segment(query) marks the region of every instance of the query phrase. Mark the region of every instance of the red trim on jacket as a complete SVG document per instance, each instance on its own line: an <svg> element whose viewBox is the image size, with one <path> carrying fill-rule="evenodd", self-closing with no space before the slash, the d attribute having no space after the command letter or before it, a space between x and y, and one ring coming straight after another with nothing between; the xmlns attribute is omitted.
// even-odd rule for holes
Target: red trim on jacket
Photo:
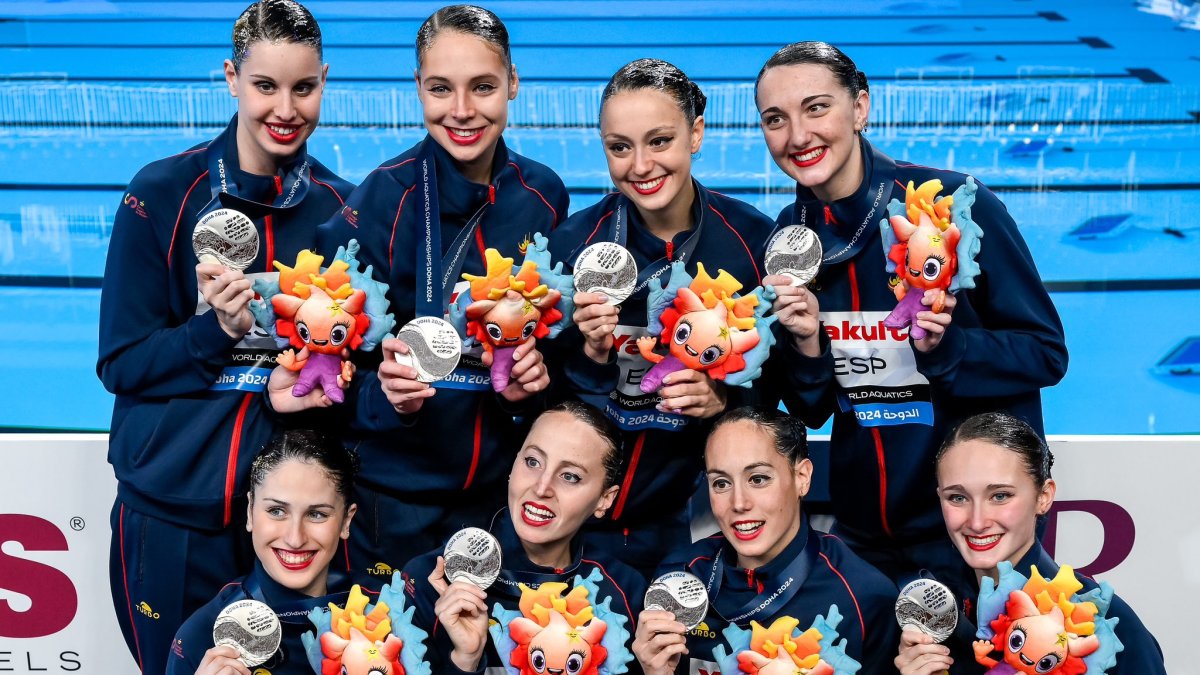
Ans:
<svg viewBox="0 0 1200 675"><path fill-rule="evenodd" d="M185 194L180 206L176 222L173 229L167 255L167 269L171 270L173 250L174 245L184 210L191 193L194 189L209 172L206 170L200 174L192 185Z"/></svg>

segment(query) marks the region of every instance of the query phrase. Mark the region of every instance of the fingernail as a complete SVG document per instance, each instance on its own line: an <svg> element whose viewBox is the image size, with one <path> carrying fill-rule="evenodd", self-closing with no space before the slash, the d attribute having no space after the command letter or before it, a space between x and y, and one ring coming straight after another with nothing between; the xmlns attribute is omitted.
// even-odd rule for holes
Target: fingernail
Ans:
<svg viewBox="0 0 1200 675"><path fill-rule="evenodd" d="M600 298L602 303L603 302L608 302L610 298L609 297L608 295L602 292L597 293L597 294Z"/></svg>

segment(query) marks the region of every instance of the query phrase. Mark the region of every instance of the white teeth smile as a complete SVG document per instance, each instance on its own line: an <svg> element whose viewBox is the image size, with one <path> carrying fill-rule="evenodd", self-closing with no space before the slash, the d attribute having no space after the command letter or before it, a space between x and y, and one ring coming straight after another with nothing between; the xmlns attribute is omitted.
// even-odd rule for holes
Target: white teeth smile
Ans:
<svg viewBox="0 0 1200 675"><path fill-rule="evenodd" d="M638 190L645 191L651 190L657 187L665 180L665 175L647 182L634 182L633 184Z"/></svg>
<svg viewBox="0 0 1200 675"><path fill-rule="evenodd" d="M814 159L819 156L824 152L824 148L817 148L804 153L793 155L796 160L802 162L808 161Z"/></svg>
<svg viewBox="0 0 1200 675"><path fill-rule="evenodd" d="M312 559L315 555L315 551L297 553L276 549L275 550L278 556L285 564L294 565L302 564Z"/></svg>
<svg viewBox="0 0 1200 675"><path fill-rule="evenodd" d="M546 509L535 507L529 504L523 506L525 515L531 520L546 521L555 518L555 513Z"/></svg>
<svg viewBox="0 0 1200 675"><path fill-rule="evenodd" d="M447 127L451 133L457 136L467 138L476 135L480 131L477 129L459 129Z"/></svg>
<svg viewBox="0 0 1200 675"><path fill-rule="evenodd" d="M997 542L1002 535L996 534L980 538L967 536L966 538L969 543L976 546L985 546Z"/></svg>
<svg viewBox="0 0 1200 675"><path fill-rule="evenodd" d="M267 127L277 134L283 136L287 136L292 134L296 132L299 128L291 127L284 127L273 125L268 124Z"/></svg>
<svg viewBox="0 0 1200 675"><path fill-rule="evenodd" d="M765 523L762 521L740 523L734 524L734 528L739 532L745 534L753 532L760 528Z"/></svg>

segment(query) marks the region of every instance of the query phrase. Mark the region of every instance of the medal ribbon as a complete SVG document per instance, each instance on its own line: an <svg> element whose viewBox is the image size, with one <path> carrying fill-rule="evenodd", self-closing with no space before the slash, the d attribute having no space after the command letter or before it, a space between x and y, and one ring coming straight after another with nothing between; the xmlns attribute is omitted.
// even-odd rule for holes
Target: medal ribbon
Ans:
<svg viewBox="0 0 1200 675"><path fill-rule="evenodd" d="M236 152L236 133L238 118L236 114L224 131L209 143L206 154L210 189L212 198L198 214L198 219L223 206L238 210L253 218L259 217L267 212L283 211L299 205L305 197L311 184L310 168L313 160L307 153L306 144L300 148L298 155L302 160L294 163L281 180L282 192L268 205L241 197L239 187L234 179L233 168L227 158L230 143Z"/></svg>
<svg viewBox="0 0 1200 675"><path fill-rule="evenodd" d="M279 618L282 623L311 626L308 617L309 611L315 607L327 607L330 602L340 605L344 605L349 596L349 590L313 598L306 598L276 605L272 605L265 598L258 575L267 573L256 566L254 572L247 576L243 584L243 589L254 599L267 605ZM335 570L329 570L328 586L341 585L345 575Z"/></svg>
<svg viewBox="0 0 1200 675"><path fill-rule="evenodd" d="M866 180L870 184L875 186L870 209L852 236L849 242L830 252L832 247L822 238L822 249L828 253L822 258L822 265L844 262L858 253L866 241L859 242L871 227L878 227L877 213L881 208L885 214L895 184L897 168L895 162L889 157L863 141L861 146L864 152L870 152L871 161L870 172ZM799 192L801 188L798 184L797 189L798 196L797 205L800 209L798 217L793 211L793 219L798 224L810 228L820 236L821 230L808 224L808 208L799 204ZM779 223L768 237L767 242L783 227L792 223Z"/></svg>
<svg viewBox="0 0 1200 675"><path fill-rule="evenodd" d="M443 318L450 303L454 287L460 276L465 259L465 253L488 207L486 200L453 239L447 252L443 255L441 249L441 226L437 188L436 166L431 144L435 142L426 137L419 152L421 181L420 186L423 211L420 215L422 224L423 242L416 247L416 269L421 277L418 286L416 300L416 315ZM440 297L435 297L435 292L440 289Z"/></svg>
<svg viewBox="0 0 1200 675"><path fill-rule="evenodd" d="M717 600L723 581L724 564L723 557L726 547L722 546L714 558L713 565L706 587L710 601L710 608L730 624L738 624L747 619L753 619L765 624L765 612L777 602L785 606L799 591L809 575L819 550L819 543L816 531L811 526L806 526L807 536L803 551L780 572L779 578L783 580L778 588L764 600L759 600L760 594L735 610L736 616L727 617L717 609Z"/></svg>

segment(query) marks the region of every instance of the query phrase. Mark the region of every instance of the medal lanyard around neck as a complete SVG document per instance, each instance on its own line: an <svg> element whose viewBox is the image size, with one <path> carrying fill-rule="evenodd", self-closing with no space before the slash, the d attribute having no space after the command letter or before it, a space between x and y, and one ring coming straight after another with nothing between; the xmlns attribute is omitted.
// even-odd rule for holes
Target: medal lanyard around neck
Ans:
<svg viewBox="0 0 1200 675"><path fill-rule="evenodd" d="M816 558L819 546L815 531L810 526L803 550L777 575L781 582L778 588L763 600L759 600L760 593L737 609L735 616L726 617L716 608L718 596L723 583L724 565L723 556L727 546L722 546L716 554L706 587L712 610L732 625L751 618L762 622L764 612L777 603L784 606L794 598L808 577Z"/></svg>
<svg viewBox="0 0 1200 675"><path fill-rule="evenodd" d="M265 570L257 569L247 577L243 583L243 590L252 598L267 605L278 617L282 623L310 625L308 614L314 607L327 607L330 602L337 604L343 604L349 595L349 590L313 598L306 598L273 605L266 600L258 577L259 573L266 574Z"/></svg>
<svg viewBox="0 0 1200 675"><path fill-rule="evenodd" d="M856 229L849 242L840 248L825 255L822 259L822 265L841 263L854 255L860 250L856 246L862 237L869 232L869 228L877 227L876 214L881 208L885 211L895 185L896 177L896 163L889 157L871 148L872 154L872 172L864 179L877 186L870 194L871 206L868 212ZM808 208L797 204L801 208L798 216L793 209L794 217L799 225L818 231L807 223ZM773 230L767 241L782 227L789 224L779 223ZM822 245L827 250L826 242L822 239Z"/></svg>
<svg viewBox="0 0 1200 675"><path fill-rule="evenodd" d="M673 259L669 260L665 256L639 271L638 281L631 294L636 294L652 280L657 278L669 270L672 263L676 261L687 263L698 244L703 230L705 203L697 187L696 198L701 201L697 221L690 235L674 253ZM618 204L612 219L608 240L626 248L630 225L629 220L629 200L622 195L617 200Z"/></svg>
<svg viewBox="0 0 1200 675"><path fill-rule="evenodd" d="M199 213L200 217L219 208L223 205L245 212L261 211L264 207L274 210L284 210L297 206L304 200L311 183L311 160L304 147L299 151L304 160L294 163L281 180L282 190L269 205L243 198L234 176L234 169L226 156L229 143L236 143L237 115L224 131L209 143L206 153L209 182L212 198Z"/></svg>
<svg viewBox="0 0 1200 675"><path fill-rule="evenodd" d="M421 194L423 210L419 217L422 223L423 242L416 247L416 268L419 278L416 300L416 316L442 317L450 303L454 287L460 275L470 243L487 209L488 201L484 202L453 239L447 252L443 256L441 248L441 226L437 188L436 168L432 152L427 148L420 154Z"/></svg>

